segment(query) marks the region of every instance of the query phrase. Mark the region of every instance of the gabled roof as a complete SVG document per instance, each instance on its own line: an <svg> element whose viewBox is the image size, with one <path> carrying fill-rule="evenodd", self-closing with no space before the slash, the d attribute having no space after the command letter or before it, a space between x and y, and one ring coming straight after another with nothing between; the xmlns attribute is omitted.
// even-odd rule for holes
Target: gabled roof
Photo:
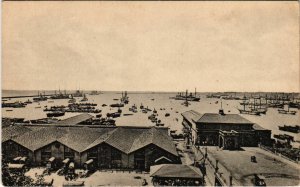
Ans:
<svg viewBox="0 0 300 187"><path fill-rule="evenodd" d="M3 128L2 129L2 143L6 141L21 135L27 132L31 131L32 130L24 126L20 125L13 125L15 126L10 126Z"/></svg>
<svg viewBox="0 0 300 187"><path fill-rule="evenodd" d="M45 127L35 131L30 131L22 135L12 139L14 141L32 151L34 151L51 143L57 140L66 133L65 128L55 127Z"/></svg>
<svg viewBox="0 0 300 187"><path fill-rule="evenodd" d="M4 139L2 141L10 138L10 130L15 133L21 131L18 135L11 138L15 142L32 151L35 151L54 142L58 142L78 152L83 152L104 142L109 145L127 154L131 153L148 145L153 144L170 153L177 156L175 145L172 141L171 137L169 137L166 130L164 129L153 127L127 127L99 128L88 127L66 126L49 125L49 126L33 128L20 127L19 131L13 131L19 127L10 128L11 130L8 129L3 132Z"/></svg>
<svg viewBox="0 0 300 187"><path fill-rule="evenodd" d="M204 115L192 110L189 111L183 112L181 115L185 118L191 123L196 122Z"/></svg>
<svg viewBox="0 0 300 187"><path fill-rule="evenodd" d="M130 128L118 127L109 137L105 142L108 144L121 151L128 154L134 142L140 135L146 129L138 129Z"/></svg>
<svg viewBox="0 0 300 187"><path fill-rule="evenodd" d="M60 137L57 141L74 150L78 152L82 152L84 150L98 138L99 138L100 134L100 133L90 128L84 127L80 128L66 128L66 133L61 137Z"/></svg>
<svg viewBox="0 0 300 187"><path fill-rule="evenodd" d="M87 113L82 113L84 114L80 114L66 119L60 121L54 124L57 125L74 125L79 124L79 123L87 120L93 118L93 116Z"/></svg>
<svg viewBox="0 0 300 187"><path fill-rule="evenodd" d="M162 133L155 128L148 129L150 130L145 131L134 141L130 150L130 152L133 152L148 145L153 144L170 153L176 156L178 155L177 151L176 150L175 145L172 141L170 137L166 134Z"/></svg>
<svg viewBox="0 0 300 187"><path fill-rule="evenodd" d="M177 164L160 164L162 165L158 165L152 166L150 168L150 176L152 177L171 178L187 178L199 179L203 178L203 176L199 168L194 167L192 166Z"/></svg>
<svg viewBox="0 0 300 187"><path fill-rule="evenodd" d="M117 130L117 128L113 129L114 128L106 128L106 131L101 131L103 132L101 136L96 139L82 151L85 151L94 147L106 141L110 136L113 132ZM105 128L101 129L104 130L104 129ZM97 131L99 131L98 129Z"/></svg>

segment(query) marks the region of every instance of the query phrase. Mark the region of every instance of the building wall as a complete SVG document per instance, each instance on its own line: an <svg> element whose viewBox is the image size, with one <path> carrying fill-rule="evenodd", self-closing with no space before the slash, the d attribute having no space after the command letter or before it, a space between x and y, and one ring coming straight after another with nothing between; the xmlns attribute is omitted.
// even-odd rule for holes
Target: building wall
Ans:
<svg viewBox="0 0 300 187"><path fill-rule="evenodd" d="M82 160L80 153L76 152L75 151L74 161L75 163L75 167L81 167L82 166L82 162L83 163L87 160Z"/></svg>
<svg viewBox="0 0 300 187"><path fill-rule="evenodd" d="M3 157L9 160L10 160L19 156L25 157L23 156L25 156L32 161L33 159L32 155L32 151L20 145L13 141L9 140L3 143L2 144L2 153Z"/></svg>

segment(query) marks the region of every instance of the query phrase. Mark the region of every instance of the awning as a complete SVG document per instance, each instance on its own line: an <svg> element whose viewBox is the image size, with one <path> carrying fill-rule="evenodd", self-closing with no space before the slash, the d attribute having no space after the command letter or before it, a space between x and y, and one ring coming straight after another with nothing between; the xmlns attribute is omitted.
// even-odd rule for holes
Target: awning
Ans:
<svg viewBox="0 0 300 187"><path fill-rule="evenodd" d="M23 157L19 160L25 162L27 159L27 157Z"/></svg>
<svg viewBox="0 0 300 187"><path fill-rule="evenodd" d="M19 161L22 157L17 157L13 159L15 161Z"/></svg>
<svg viewBox="0 0 300 187"><path fill-rule="evenodd" d="M87 165L92 163L93 161L93 159L90 159L84 163L87 164Z"/></svg>
<svg viewBox="0 0 300 187"><path fill-rule="evenodd" d="M8 166L9 169L22 169L24 166L24 164L13 164L9 163Z"/></svg>
<svg viewBox="0 0 300 187"><path fill-rule="evenodd" d="M71 159L67 158L61 162L65 163L63 164L67 164L70 160Z"/></svg>
<svg viewBox="0 0 300 187"><path fill-rule="evenodd" d="M168 178L172 178L199 179L203 178L203 176L199 168L197 168L192 166L177 164L160 164L162 165L158 165L152 166L150 168L150 175L151 177Z"/></svg>
<svg viewBox="0 0 300 187"><path fill-rule="evenodd" d="M64 181L63 184L63 186L69 186L67 187L72 186L84 186L84 181Z"/></svg>
<svg viewBox="0 0 300 187"><path fill-rule="evenodd" d="M69 165L69 168L74 168L74 163L72 161Z"/></svg>
<svg viewBox="0 0 300 187"><path fill-rule="evenodd" d="M49 160L49 162L53 162L55 159L55 157L51 157Z"/></svg>

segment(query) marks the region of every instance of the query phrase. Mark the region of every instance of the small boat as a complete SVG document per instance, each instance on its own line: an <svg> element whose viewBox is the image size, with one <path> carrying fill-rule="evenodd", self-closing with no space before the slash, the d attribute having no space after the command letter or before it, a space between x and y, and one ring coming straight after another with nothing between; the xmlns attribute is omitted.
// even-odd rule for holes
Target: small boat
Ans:
<svg viewBox="0 0 300 187"><path fill-rule="evenodd" d="M140 109L143 109L144 108L143 104L141 104Z"/></svg>
<svg viewBox="0 0 300 187"><path fill-rule="evenodd" d="M278 112L281 114L287 114L294 115L298 112L296 111L291 111L282 109L278 109Z"/></svg>
<svg viewBox="0 0 300 187"><path fill-rule="evenodd" d="M76 103L76 100L77 99L73 98L69 100L68 103Z"/></svg>
<svg viewBox="0 0 300 187"><path fill-rule="evenodd" d="M101 92L95 91L90 91L92 92L88 95L97 95L101 94Z"/></svg>
<svg viewBox="0 0 300 187"><path fill-rule="evenodd" d="M300 126L298 125L293 126L285 125L283 126L278 126L279 128L279 130L284 131L286 131L294 133L299 133L300 131Z"/></svg>
<svg viewBox="0 0 300 187"><path fill-rule="evenodd" d="M116 103L118 104L111 104L110 107L124 107L124 104L120 103Z"/></svg>
<svg viewBox="0 0 300 187"><path fill-rule="evenodd" d="M87 99L86 94L84 94L84 96L81 100L81 102L88 101L88 97Z"/></svg>
<svg viewBox="0 0 300 187"><path fill-rule="evenodd" d="M134 114L131 113L125 113L127 114L123 114L123 116L129 116Z"/></svg>
<svg viewBox="0 0 300 187"><path fill-rule="evenodd" d="M29 99L23 103L27 104L32 104L32 100L31 102Z"/></svg>
<svg viewBox="0 0 300 187"><path fill-rule="evenodd" d="M47 117L55 117L64 116L65 114L65 112L63 111L55 111L47 113Z"/></svg>

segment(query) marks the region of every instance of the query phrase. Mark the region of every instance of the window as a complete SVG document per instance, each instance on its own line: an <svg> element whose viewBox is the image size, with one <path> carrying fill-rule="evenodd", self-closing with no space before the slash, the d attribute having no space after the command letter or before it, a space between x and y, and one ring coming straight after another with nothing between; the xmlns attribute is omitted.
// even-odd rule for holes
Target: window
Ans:
<svg viewBox="0 0 300 187"><path fill-rule="evenodd" d="M64 146L64 155L65 159L68 158L71 160L74 160L75 154L75 152L71 149L68 147Z"/></svg>

